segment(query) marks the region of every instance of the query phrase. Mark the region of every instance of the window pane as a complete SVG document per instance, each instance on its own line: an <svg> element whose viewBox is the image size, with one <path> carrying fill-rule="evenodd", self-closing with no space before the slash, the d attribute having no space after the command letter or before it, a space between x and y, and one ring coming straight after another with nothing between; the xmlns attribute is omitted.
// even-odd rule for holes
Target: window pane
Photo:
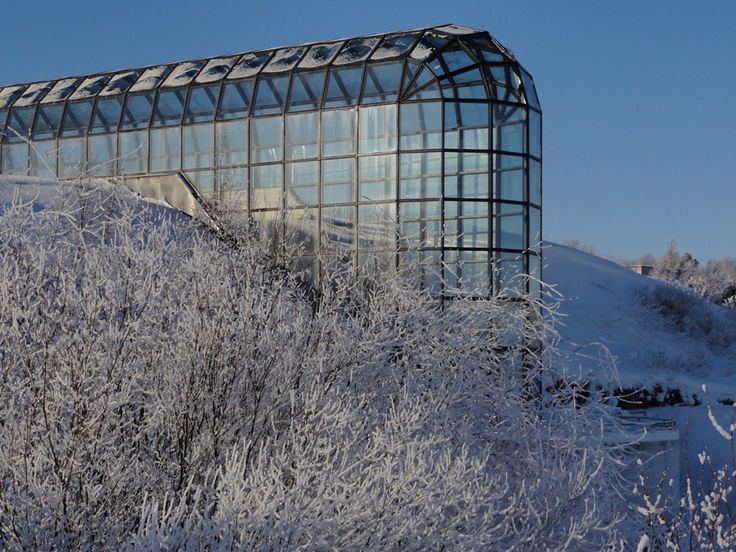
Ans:
<svg viewBox="0 0 736 552"><path fill-rule="evenodd" d="M445 106L445 147L455 149L488 149L488 104L482 103L467 103L459 102L451 103L447 102Z"/></svg>
<svg viewBox="0 0 736 552"><path fill-rule="evenodd" d="M182 128L183 138L183 155L184 153L183 165L184 169L205 168L214 168L214 126L211 124L187 126Z"/></svg>
<svg viewBox="0 0 736 552"><path fill-rule="evenodd" d="M256 209L267 208L279 208L281 204L283 176L283 164L277 164L275 165L270 165L251 167L252 201L252 208Z"/></svg>
<svg viewBox="0 0 736 552"><path fill-rule="evenodd" d="M536 204L541 205L542 199L542 168L541 163L530 159L529 164L529 202Z"/></svg>
<svg viewBox="0 0 736 552"><path fill-rule="evenodd" d="M414 45L419 37L418 33L391 35L384 37L380 45L370 58L376 60L384 59L401 56L410 50Z"/></svg>
<svg viewBox="0 0 736 552"><path fill-rule="evenodd" d="M216 136L217 166L222 167L246 164L248 159L248 120L238 120L227 122L217 123L216 128Z"/></svg>
<svg viewBox="0 0 736 552"><path fill-rule="evenodd" d="M119 135L120 163L120 172L124 174L127 173L143 173L148 172L148 140L147 131L139 131L137 132L122 133Z"/></svg>
<svg viewBox="0 0 736 552"><path fill-rule="evenodd" d="M521 107L499 104L495 104L493 109L494 115L494 150L523 153L525 152L525 110Z"/></svg>
<svg viewBox="0 0 736 552"><path fill-rule="evenodd" d="M397 114L396 105L382 105L380 106L368 107L360 108L360 145L359 149L360 153L369 153L395 150L397 146Z"/></svg>
<svg viewBox="0 0 736 552"><path fill-rule="evenodd" d="M424 289L428 289L432 294L436 294L440 293L442 288L441 271L441 252L437 251L409 251L400 253L399 258L399 266L412 277L418 280L418 285Z"/></svg>
<svg viewBox="0 0 736 552"><path fill-rule="evenodd" d="M209 86L204 86L192 87L184 120L184 124L189 124L201 122L208 122L214 120L216 107L220 89L219 85L213 85Z"/></svg>
<svg viewBox="0 0 736 552"><path fill-rule="evenodd" d="M178 126L172 128L156 129L152 130L150 135L151 143L151 172L157 172L179 170L181 166L181 130Z"/></svg>
<svg viewBox="0 0 736 552"><path fill-rule="evenodd" d="M304 205L314 205L318 203L319 169L319 163L316 161L292 163L286 164L286 197L287 207L294 207Z"/></svg>
<svg viewBox="0 0 736 552"><path fill-rule="evenodd" d="M445 182L444 195L448 197L469 198L487 198L489 194L489 168L488 163L489 155L485 153L448 152L445 156Z"/></svg>
<svg viewBox="0 0 736 552"><path fill-rule="evenodd" d="M352 248L355 241L354 233L355 231L355 206L334 206L321 208L323 244L327 247L345 247Z"/></svg>
<svg viewBox="0 0 736 552"><path fill-rule="evenodd" d="M480 70L476 68L468 71L445 78L440 82L443 89L443 93L446 98L477 99L486 99L487 95Z"/></svg>
<svg viewBox="0 0 736 552"><path fill-rule="evenodd" d="M531 207L529 209L529 242L530 248L539 252L542 238L541 233L541 210Z"/></svg>
<svg viewBox="0 0 736 552"><path fill-rule="evenodd" d="M258 80L255 94L253 115L264 115L281 113L284 106L289 79L288 77L274 77L270 78L262 78Z"/></svg>
<svg viewBox="0 0 736 552"><path fill-rule="evenodd" d="M363 157L359 159L360 169L359 176L360 192L359 201L371 201L396 200L396 164L397 160L395 155L383 155L377 156Z"/></svg>
<svg viewBox="0 0 736 552"><path fill-rule="evenodd" d="M24 143L20 143L2 146L2 173L5 175L14 175L23 176L28 174L28 144Z"/></svg>
<svg viewBox="0 0 736 552"><path fill-rule="evenodd" d="M122 106L122 97L116 96L97 100L90 133L96 133L113 132L117 130L119 120Z"/></svg>
<svg viewBox="0 0 736 552"><path fill-rule="evenodd" d="M446 251L444 265L445 282L449 292L454 293L460 292L467 293L475 293L482 296L488 295L490 284L488 273L488 253L481 251Z"/></svg>
<svg viewBox="0 0 736 552"><path fill-rule="evenodd" d="M356 104L361 82L362 68L347 68L345 69L331 69L324 104L324 108L335 107L348 106Z"/></svg>
<svg viewBox="0 0 736 552"><path fill-rule="evenodd" d="M176 90L169 90L160 92L157 100L152 123L154 127L161 126L177 125L181 124L182 115L187 92L187 89L180 89Z"/></svg>
<svg viewBox="0 0 736 552"><path fill-rule="evenodd" d="M454 72L475 63L462 48L456 46L456 48L445 51L441 56L445 66L449 72Z"/></svg>
<svg viewBox="0 0 736 552"><path fill-rule="evenodd" d="M354 159L336 159L322 162L322 199L323 203L345 203L354 201L354 191L355 187L354 170Z"/></svg>
<svg viewBox="0 0 736 552"><path fill-rule="evenodd" d="M86 138L73 138L61 139L59 142L59 178L72 178L81 175L85 168L86 148Z"/></svg>
<svg viewBox="0 0 736 552"><path fill-rule="evenodd" d="M442 190L442 160L441 153L409 153L400 155L400 198L417 198L440 197Z"/></svg>
<svg viewBox="0 0 736 552"><path fill-rule="evenodd" d="M30 146L30 176L46 179L51 179L56 177L56 165L57 153L55 140L35 142Z"/></svg>
<svg viewBox="0 0 736 552"><path fill-rule="evenodd" d="M290 115L286 117L286 160L314 158L318 157L318 112L295 115Z"/></svg>
<svg viewBox="0 0 736 552"><path fill-rule="evenodd" d="M524 215L523 206L520 205L499 203L495 204L494 225L494 235L495 243L493 247L507 249L524 249Z"/></svg>
<svg viewBox="0 0 736 552"><path fill-rule="evenodd" d="M503 296L518 296L523 293L525 285L525 263L523 254L513 253L498 252L494 254L494 293Z"/></svg>
<svg viewBox="0 0 736 552"><path fill-rule="evenodd" d="M324 71L312 73L298 73L293 76L291 86L291 92L287 111L291 112L307 110L319 109L325 75Z"/></svg>
<svg viewBox="0 0 736 552"><path fill-rule="evenodd" d="M7 119L8 112L3 110L0 110L0 141L2 141L2 137L4 136L5 127Z"/></svg>
<svg viewBox="0 0 736 552"><path fill-rule="evenodd" d="M361 38L350 40L340 52L333 62L336 65L342 65L362 61L368 57L378 42L380 38Z"/></svg>
<svg viewBox="0 0 736 552"><path fill-rule="evenodd" d="M216 186L220 200L223 201L226 208L237 209L248 209L248 167L239 167L237 168L220 169L216 171Z"/></svg>
<svg viewBox="0 0 736 552"><path fill-rule="evenodd" d="M109 176L115 174L115 161L117 157L117 137L114 133L104 135L89 137L88 144L89 151L88 155L90 174L94 176Z"/></svg>
<svg viewBox="0 0 736 552"><path fill-rule="evenodd" d="M25 108L15 108L11 110L9 119L7 125L7 129L5 139L6 142L17 142L29 137L34 117L36 111L36 107L27 107Z"/></svg>
<svg viewBox="0 0 736 552"><path fill-rule="evenodd" d="M535 111L529 110L529 144L530 154L541 158L542 152L542 138L541 115Z"/></svg>
<svg viewBox="0 0 736 552"><path fill-rule="evenodd" d="M127 96L120 126L121 130L145 128L148 127L151 116L153 105L153 94L149 93Z"/></svg>
<svg viewBox="0 0 736 552"><path fill-rule="evenodd" d="M483 201L445 201L445 247L473 248L488 248L488 203Z"/></svg>
<svg viewBox="0 0 736 552"><path fill-rule="evenodd" d="M433 149L441 147L442 133L442 104L438 102L429 102L425 103L408 103L400 105L400 148L406 150Z"/></svg>
<svg viewBox="0 0 736 552"><path fill-rule="evenodd" d="M251 163L259 163L264 162L279 161L283 158L282 135L282 117L273 117L275 118L255 119L251 120Z"/></svg>
<svg viewBox="0 0 736 552"><path fill-rule="evenodd" d="M357 232L358 230L358 244L361 249L394 250L396 246L396 203L384 203L380 204L364 204L359 206Z"/></svg>
<svg viewBox="0 0 736 552"><path fill-rule="evenodd" d="M202 171L186 172L185 175L200 194L206 198L211 200L215 195L215 188L214 171L208 170Z"/></svg>
<svg viewBox="0 0 736 552"><path fill-rule="evenodd" d="M218 119L222 120L240 118L247 116L249 112L250 102L253 90L253 81L243 81L245 82L229 83L224 86L218 114Z"/></svg>
<svg viewBox="0 0 736 552"><path fill-rule="evenodd" d="M441 209L439 201L423 201L419 202L400 202L399 223L399 230L402 247L440 247L442 234L441 221Z"/></svg>
<svg viewBox="0 0 736 552"><path fill-rule="evenodd" d="M398 95L403 67L403 63L390 63L384 64L368 65L365 80L363 96L361 100L363 104L391 101L396 99Z"/></svg>
<svg viewBox="0 0 736 552"><path fill-rule="evenodd" d="M39 107L32 135L33 140L38 140L52 138L56 138L61 121L64 105L62 104L55 104L53 105L47 105Z"/></svg>
<svg viewBox="0 0 736 552"><path fill-rule="evenodd" d="M494 158L494 197L497 199L506 200L525 201L524 186L524 158L519 156L505 155L500 155L496 154Z"/></svg>
<svg viewBox="0 0 736 552"><path fill-rule="evenodd" d="M523 85L527 100L530 105L534 107L540 107L540 106L536 91L532 78L526 71L522 69L521 72L521 77Z"/></svg>
<svg viewBox="0 0 736 552"><path fill-rule="evenodd" d="M328 156L349 155L355 153L355 133L356 135L355 109L349 110L327 111L321 113L322 121L322 156Z"/></svg>
<svg viewBox="0 0 736 552"><path fill-rule="evenodd" d="M540 258L534 255L528 255L529 267L529 292L537 298L539 298L541 287L541 262Z"/></svg>
<svg viewBox="0 0 736 552"><path fill-rule="evenodd" d="M86 134L92 111L93 102L90 100L87 101L68 102L62 123L61 132L61 136L81 136Z"/></svg>

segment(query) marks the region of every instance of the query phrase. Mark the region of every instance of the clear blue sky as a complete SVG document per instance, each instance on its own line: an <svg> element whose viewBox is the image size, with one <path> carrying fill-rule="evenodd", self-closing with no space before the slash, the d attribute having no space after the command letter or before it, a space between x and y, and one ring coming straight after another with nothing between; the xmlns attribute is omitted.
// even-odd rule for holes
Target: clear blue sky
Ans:
<svg viewBox="0 0 736 552"><path fill-rule="evenodd" d="M736 1L628 0L607 1L445 0L292 1L218 0L37 0L33 2L4 2L0 83L6 84L333 38L454 22L488 30L512 50L535 77L544 111L544 194L545 238L554 241L573 239L596 246L601 254L632 257L647 252L661 252L672 239L701 260L736 254Z"/></svg>

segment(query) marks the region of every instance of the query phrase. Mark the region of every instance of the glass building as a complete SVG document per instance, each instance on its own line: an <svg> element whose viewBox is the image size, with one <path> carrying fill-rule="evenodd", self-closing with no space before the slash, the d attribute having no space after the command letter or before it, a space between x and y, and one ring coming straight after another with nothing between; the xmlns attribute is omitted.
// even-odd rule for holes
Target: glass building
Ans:
<svg viewBox="0 0 736 552"><path fill-rule="evenodd" d="M335 257L396 268L407 262L419 263L426 285L440 297L460 293L538 294L541 265L541 110L532 78L501 43L486 32L447 24L440 27L309 44L0 88L1 174L69 179L81 176L122 176L132 179L178 174L207 202L234 205L257 223L297 225L308 238L308 249L328 259Z"/></svg>

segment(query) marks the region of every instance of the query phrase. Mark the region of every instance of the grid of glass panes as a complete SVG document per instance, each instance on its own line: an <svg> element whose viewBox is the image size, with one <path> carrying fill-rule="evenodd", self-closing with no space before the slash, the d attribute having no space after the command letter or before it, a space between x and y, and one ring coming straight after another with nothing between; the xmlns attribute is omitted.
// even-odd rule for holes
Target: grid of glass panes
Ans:
<svg viewBox="0 0 736 552"><path fill-rule="evenodd" d="M302 226L311 243L337 257L349 253L361 263L421 262L429 286L439 293L494 290L514 294L527 273L533 275L529 290L536 292L541 263L541 113L531 77L486 33L456 37L435 29L179 64L0 90L0 132L5 129L0 166L4 174L27 174L38 177L131 174L183 171L204 196L238 201L254 218L274 224L281 209L287 208L287 219Z"/></svg>

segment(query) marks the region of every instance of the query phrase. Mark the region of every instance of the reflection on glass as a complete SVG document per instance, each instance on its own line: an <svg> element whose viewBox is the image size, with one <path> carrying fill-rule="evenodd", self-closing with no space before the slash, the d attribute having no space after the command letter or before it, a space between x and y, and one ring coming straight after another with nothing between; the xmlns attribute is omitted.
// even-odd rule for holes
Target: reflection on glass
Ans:
<svg viewBox="0 0 736 552"><path fill-rule="evenodd" d="M56 141L52 140L50 141L33 142L30 148L30 166L29 175L33 177L37 177L45 179L55 178L57 170L56 166L57 154Z"/></svg>
<svg viewBox="0 0 736 552"><path fill-rule="evenodd" d="M445 147L453 149L488 149L488 104L483 103L447 102L445 106Z"/></svg>
<svg viewBox="0 0 736 552"><path fill-rule="evenodd" d="M81 136L87 133L87 129L91 116L93 103L91 99L86 101L68 102L64 116L60 133L62 137L69 136Z"/></svg>
<svg viewBox="0 0 736 552"><path fill-rule="evenodd" d="M445 259L443 264L445 284L450 294L458 294L487 295L490 290L490 282L488 274L488 253L484 251L445 251Z"/></svg>
<svg viewBox="0 0 736 552"><path fill-rule="evenodd" d="M119 149L120 153L120 172L124 174L129 173L143 173L148 171L148 137L146 131L120 133Z"/></svg>
<svg viewBox="0 0 736 552"><path fill-rule="evenodd" d="M318 191L319 183L319 163L316 161L307 161L309 162L287 163L285 167L286 199L287 207L293 207L307 205L315 205L319 203Z"/></svg>
<svg viewBox="0 0 736 552"><path fill-rule="evenodd" d="M488 153L454 152L447 152L445 156L445 196L463 198L487 198L489 194L489 173L488 168L489 157Z"/></svg>
<svg viewBox="0 0 736 552"><path fill-rule="evenodd" d="M439 151L432 153L409 153L401 154L399 170L400 180L400 198L425 198L440 197L442 193L442 155Z"/></svg>
<svg viewBox="0 0 736 552"><path fill-rule="evenodd" d="M255 92L253 111L253 115L264 115L282 113L288 88L289 77L283 77L277 77L259 78Z"/></svg>
<svg viewBox="0 0 736 552"><path fill-rule="evenodd" d="M360 108L360 123L359 152L362 154L395 150L397 146L397 113L396 104Z"/></svg>
<svg viewBox="0 0 736 552"><path fill-rule="evenodd" d="M380 204L363 204L358 207L358 223L357 227L358 237L358 244L361 249L394 250L396 245L396 203L382 203Z"/></svg>
<svg viewBox="0 0 736 552"><path fill-rule="evenodd" d="M182 127L183 143L183 166L185 169L208 168L214 168L214 125L210 124L187 126Z"/></svg>
<svg viewBox="0 0 736 552"><path fill-rule="evenodd" d="M323 245L328 248L337 247L352 247L355 242L355 206L331 206L321 208Z"/></svg>
<svg viewBox="0 0 736 552"><path fill-rule="evenodd" d="M318 157L318 114L315 112L302 114L292 115L286 116L286 140L285 149L286 159L290 160L314 158Z"/></svg>
<svg viewBox="0 0 736 552"><path fill-rule="evenodd" d="M107 176L114 175L116 170L115 165L115 161L117 157L117 138L115 134L104 134L106 135L91 136L88 140L88 155L90 174L94 176Z"/></svg>
<svg viewBox="0 0 736 552"><path fill-rule="evenodd" d="M522 205L498 203L495 204L494 223L494 236L496 248L521 250L525 248L524 237L524 209Z"/></svg>
<svg viewBox="0 0 736 552"><path fill-rule="evenodd" d="M58 169L60 178L73 178L81 175L85 169L86 147L86 138L82 137L80 138L68 138L59 140L59 156Z"/></svg>
<svg viewBox="0 0 736 552"><path fill-rule="evenodd" d="M322 162L322 201L327 204L336 203L344 203L354 201L354 190L355 186L354 169L354 159L335 159L333 160L327 160Z"/></svg>
<svg viewBox="0 0 736 552"><path fill-rule="evenodd" d="M356 113L354 109L349 110L323 111L321 115L322 121L322 155L327 156L347 155L355 153Z"/></svg>
<svg viewBox="0 0 736 552"><path fill-rule="evenodd" d="M400 202L399 222L400 246L405 247L441 247L442 229L441 210L440 201L421 201L417 202Z"/></svg>
<svg viewBox="0 0 736 552"><path fill-rule="evenodd" d="M287 111L291 112L318 109L320 105L325 74L324 71L309 73L298 73L293 76L291 84L291 91L289 99L289 105Z"/></svg>
<svg viewBox="0 0 736 552"><path fill-rule="evenodd" d="M2 174L9 175L24 176L28 174L29 150L27 143L20 143L16 144L2 145Z"/></svg>
<svg viewBox="0 0 736 552"><path fill-rule="evenodd" d="M64 104L55 104L51 105L42 105L38 110L35 121L32 136L32 140L42 140L56 137L61 121Z"/></svg>
<svg viewBox="0 0 736 552"><path fill-rule="evenodd" d="M530 160L529 163L529 201L540 206L542 202L542 169L541 165L538 161Z"/></svg>
<svg viewBox="0 0 736 552"><path fill-rule="evenodd" d="M250 101L253 90L253 81L242 81L244 82L229 83L224 86L218 114L218 120L233 119L244 117L248 115L250 106Z"/></svg>
<svg viewBox="0 0 736 552"><path fill-rule="evenodd" d="M387 64L375 64L367 66L363 93L361 103L365 104L391 101L396 99L399 91L403 66L403 63L389 63Z"/></svg>
<svg viewBox="0 0 736 552"><path fill-rule="evenodd" d="M484 201L449 201L445 201L445 247L472 248L488 248L489 242L488 238L489 232L488 203Z"/></svg>
<svg viewBox="0 0 736 552"><path fill-rule="evenodd" d="M163 91L159 93L154 111L152 125L155 127L181 124L182 115L187 92L186 88L185 89L171 90Z"/></svg>
<svg viewBox="0 0 736 552"><path fill-rule="evenodd" d="M153 129L150 134L151 144L151 172L159 172L179 170L181 166L181 140L180 127Z"/></svg>
<svg viewBox="0 0 736 552"><path fill-rule="evenodd" d="M501 200L524 201L525 197L524 190L524 158L520 156L504 155L495 154L494 157L494 197Z"/></svg>
<svg viewBox="0 0 736 552"><path fill-rule="evenodd" d="M216 107L220 89L219 85L211 85L207 86L194 86L191 90L184 119L184 124L190 124L204 122L209 122L214 120Z"/></svg>
<svg viewBox="0 0 736 552"><path fill-rule="evenodd" d="M275 209L280 207L281 203L283 184L283 165L281 164L251 167L252 204L252 208L257 209Z"/></svg>
<svg viewBox="0 0 736 552"><path fill-rule="evenodd" d="M248 159L248 120L236 120L216 124L216 141L217 163L217 167L225 167L235 165L243 165L247 163Z"/></svg>
<svg viewBox="0 0 736 552"><path fill-rule="evenodd" d="M512 106L500 104L495 104L493 110L494 114L493 129L494 134L493 138L494 150L523 153L526 151L525 144L525 109L519 106Z"/></svg>
<svg viewBox="0 0 736 552"><path fill-rule="evenodd" d="M442 104L438 102L424 102L420 103L412 103L400 104L400 146L401 150L437 149L441 147L442 137Z"/></svg>
<svg viewBox="0 0 736 552"><path fill-rule="evenodd" d="M95 133L116 132L122 108L122 97L117 96L106 98L101 98L97 100L93 117L90 129L90 133Z"/></svg>
<svg viewBox="0 0 736 552"><path fill-rule="evenodd" d="M356 105L361 82L362 68L331 69L323 106L325 108L348 106Z"/></svg>
<svg viewBox="0 0 736 552"><path fill-rule="evenodd" d="M282 160L283 156L282 137L282 121L281 117L272 117L274 118L254 119L251 122L251 162L256 163L278 161Z"/></svg>
<svg viewBox="0 0 736 552"><path fill-rule="evenodd" d="M360 188L359 197L359 201L376 201L395 200L396 196L396 157L393 155L381 155L377 156L363 157L359 159L359 184Z"/></svg>
<svg viewBox="0 0 736 552"><path fill-rule="evenodd" d="M120 130L137 129L148 127L151 117L153 105L153 94L149 93L145 94L127 95L120 126Z"/></svg>

